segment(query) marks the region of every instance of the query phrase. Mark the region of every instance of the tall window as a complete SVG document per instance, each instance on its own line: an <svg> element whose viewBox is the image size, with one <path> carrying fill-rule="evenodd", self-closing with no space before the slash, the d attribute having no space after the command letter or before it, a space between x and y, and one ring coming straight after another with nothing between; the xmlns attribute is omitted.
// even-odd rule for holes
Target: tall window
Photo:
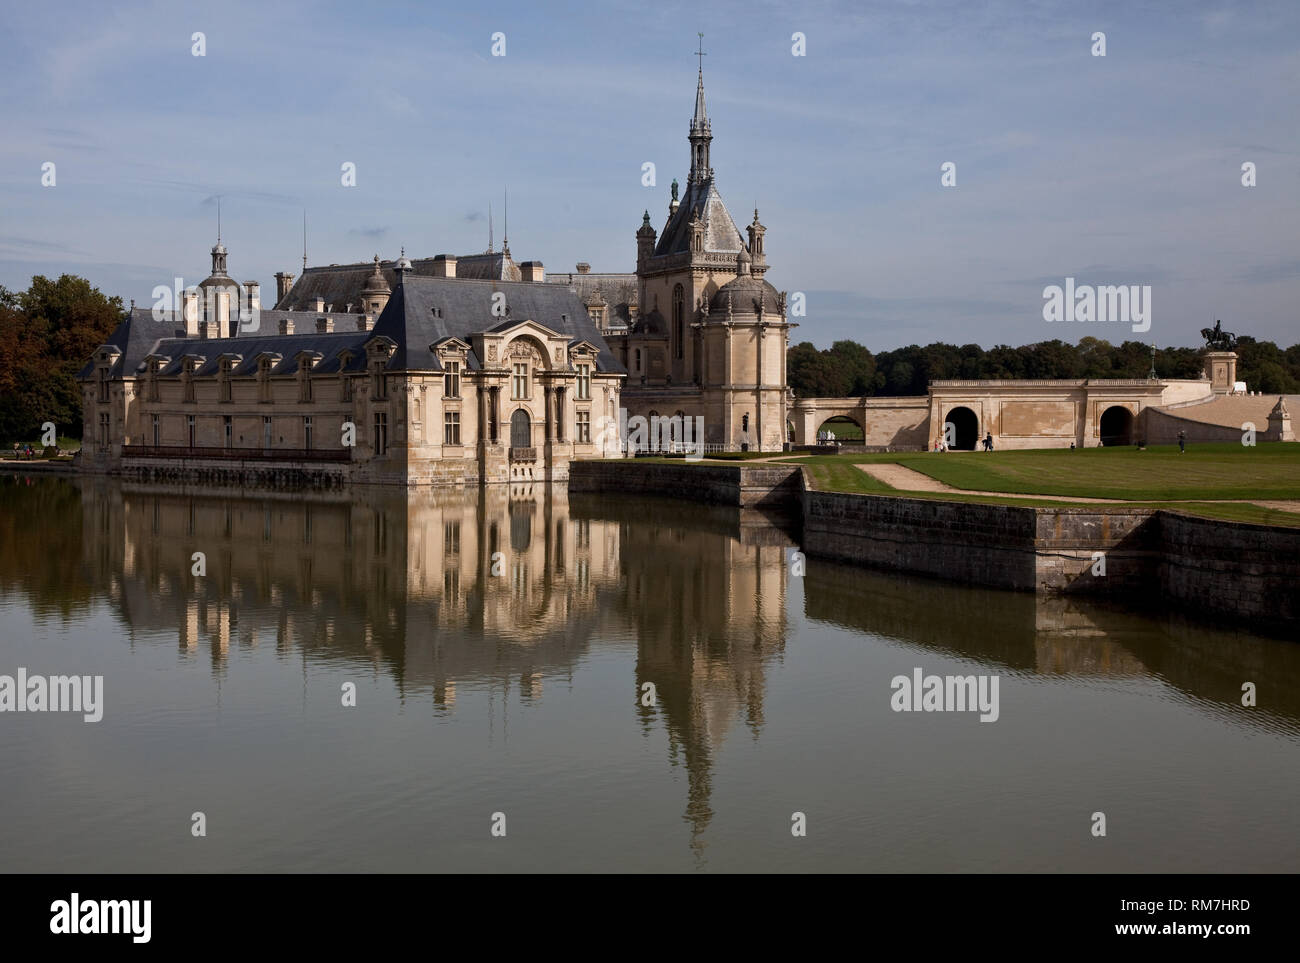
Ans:
<svg viewBox="0 0 1300 963"><path fill-rule="evenodd" d="M387 448L387 414L383 412L376 412L374 419L374 451L375 455L380 456L385 455Z"/></svg>
<svg viewBox="0 0 1300 963"><path fill-rule="evenodd" d="M108 413L100 413L99 418L99 444L102 449L107 449L109 445L110 417Z"/></svg>
<svg viewBox="0 0 1300 963"><path fill-rule="evenodd" d="M232 392L231 379L232 363L230 359L222 359L220 369L220 387L219 400L222 402L230 402L232 399Z"/></svg>
<svg viewBox="0 0 1300 963"><path fill-rule="evenodd" d="M454 412L446 412L444 418L444 445L461 445L460 422L460 413Z"/></svg>
<svg viewBox="0 0 1300 963"><path fill-rule="evenodd" d="M186 363L183 380L184 388L183 401L186 403L192 403L196 402L194 377L195 371L195 364L192 360Z"/></svg>
<svg viewBox="0 0 1300 963"><path fill-rule="evenodd" d="M98 372L99 377L98 384L98 402L105 403L109 401L109 371L107 367L101 367Z"/></svg>
<svg viewBox="0 0 1300 963"><path fill-rule="evenodd" d="M514 363L513 367L512 384L512 399L517 400L526 400L529 396L529 376L527 363Z"/></svg>
<svg viewBox="0 0 1300 963"><path fill-rule="evenodd" d="M460 363L455 361L451 361L445 363L444 386L444 397L449 398L460 398Z"/></svg>
<svg viewBox="0 0 1300 963"><path fill-rule="evenodd" d="M634 358L634 370L639 373L642 368L642 353L640 348L635 349Z"/></svg>
<svg viewBox="0 0 1300 963"><path fill-rule="evenodd" d="M152 445L159 448L161 443L160 436L160 418L157 414L151 415L152 439Z"/></svg>
<svg viewBox="0 0 1300 963"><path fill-rule="evenodd" d="M577 376L577 384L576 382L577 393L576 397L580 400L590 400L591 380L591 366L588 364L579 364L576 366Z"/></svg>
<svg viewBox="0 0 1300 963"><path fill-rule="evenodd" d="M224 440L224 447L228 449L233 448L233 425L231 416L223 416Z"/></svg>
<svg viewBox="0 0 1300 963"><path fill-rule="evenodd" d="M675 357L679 359L684 358L684 290L682 284L678 284L674 287L672 299L673 333Z"/></svg>
<svg viewBox="0 0 1300 963"><path fill-rule="evenodd" d="M589 443L591 439L590 429L591 425L589 411L578 411L576 414L576 440L580 443Z"/></svg>
<svg viewBox="0 0 1300 963"><path fill-rule="evenodd" d="M387 400L386 385L386 380L383 368L384 362L381 360L373 364L371 370L372 374L373 394L375 400Z"/></svg>
<svg viewBox="0 0 1300 963"><path fill-rule="evenodd" d="M272 402L272 394L270 376L271 362L269 358L260 358L258 365L259 389L259 401L265 403Z"/></svg>
<svg viewBox="0 0 1300 963"><path fill-rule="evenodd" d="M264 447L270 450L273 446L273 421L271 416L263 416L263 425Z"/></svg>
<svg viewBox="0 0 1300 963"><path fill-rule="evenodd" d="M148 388L148 400L152 402L160 401L159 380L160 362L157 360L150 361Z"/></svg>
<svg viewBox="0 0 1300 963"><path fill-rule="evenodd" d="M353 397L353 379L349 376L341 372L339 377L340 379L340 400L344 402L351 402Z"/></svg>
<svg viewBox="0 0 1300 963"><path fill-rule="evenodd" d="M303 426L304 448L311 451L313 447L313 420L312 416L303 416Z"/></svg>
<svg viewBox="0 0 1300 963"><path fill-rule="evenodd" d="M300 402L311 402L313 398L312 394L311 363L309 359L303 358L301 364L299 389L300 387Z"/></svg>
<svg viewBox="0 0 1300 963"><path fill-rule="evenodd" d="M188 446L191 448L195 447L196 436L195 419L194 414L187 416L187 426Z"/></svg>

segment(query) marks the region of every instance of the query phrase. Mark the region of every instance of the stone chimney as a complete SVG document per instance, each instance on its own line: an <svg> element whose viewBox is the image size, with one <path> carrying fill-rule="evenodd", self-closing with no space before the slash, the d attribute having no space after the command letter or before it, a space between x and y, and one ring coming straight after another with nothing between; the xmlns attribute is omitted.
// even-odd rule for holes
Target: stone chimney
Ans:
<svg viewBox="0 0 1300 963"><path fill-rule="evenodd" d="M201 339L208 339L211 337L210 330L210 322L206 320L202 320L198 322L198 337Z"/></svg>
<svg viewBox="0 0 1300 963"><path fill-rule="evenodd" d="M372 321L367 315L361 315L356 317L356 330L364 332L372 329Z"/></svg>
<svg viewBox="0 0 1300 963"><path fill-rule="evenodd" d="M590 273L591 267L589 263L585 262L578 262L576 265L577 272L584 275Z"/></svg>
<svg viewBox="0 0 1300 963"><path fill-rule="evenodd" d="M316 322L316 333L331 333L334 329L332 318L326 317L319 317Z"/></svg>
<svg viewBox="0 0 1300 963"><path fill-rule="evenodd" d="M526 261L519 264L523 281L531 283L543 283L545 279L543 263L539 261Z"/></svg>
<svg viewBox="0 0 1300 963"><path fill-rule="evenodd" d="M244 284L247 306L252 309L257 310L261 310L260 297L260 282L254 281L246 281Z"/></svg>
<svg viewBox="0 0 1300 963"><path fill-rule="evenodd" d="M433 260L433 277L456 278L457 257L440 253Z"/></svg>
<svg viewBox="0 0 1300 963"><path fill-rule="evenodd" d="M325 302L323 297L317 296L315 299L315 311L319 313L325 311Z"/></svg>
<svg viewBox="0 0 1300 963"><path fill-rule="evenodd" d="M289 318L282 318L279 323L279 333L283 335L290 335L294 334L294 321Z"/></svg>
<svg viewBox="0 0 1300 963"><path fill-rule="evenodd" d="M290 290L295 276L293 274L284 272L278 272L275 274L277 295L277 304L286 297Z"/></svg>
<svg viewBox="0 0 1300 963"><path fill-rule="evenodd" d="M192 337L197 336L198 332L199 310L199 295L196 289L191 288L182 292L182 316L184 321L186 335Z"/></svg>

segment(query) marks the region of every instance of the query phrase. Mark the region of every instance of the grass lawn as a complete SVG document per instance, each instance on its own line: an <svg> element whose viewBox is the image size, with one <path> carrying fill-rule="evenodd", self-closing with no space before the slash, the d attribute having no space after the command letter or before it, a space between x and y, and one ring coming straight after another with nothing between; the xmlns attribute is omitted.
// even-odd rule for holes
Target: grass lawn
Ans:
<svg viewBox="0 0 1300 963"><path fill-rule="evenodd" d="M890 463L903 465L954 487L970 490L1068 497L1095 497L1139 501L1244 499L1300 499L1300 444L1268 443L1252 447L1223 443L1190 446L1184 455L1174 446L1155 446L1141 452L1133 448L1058 449L996 452L902 453L870 453L810 456L790 460L812 465Z"/></svg>

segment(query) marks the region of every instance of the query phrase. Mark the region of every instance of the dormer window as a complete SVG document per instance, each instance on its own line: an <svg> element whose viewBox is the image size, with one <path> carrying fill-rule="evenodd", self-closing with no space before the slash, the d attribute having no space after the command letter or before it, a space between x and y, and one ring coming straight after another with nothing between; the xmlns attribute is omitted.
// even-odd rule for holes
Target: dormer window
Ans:
<svg viewBox="0 0 1300 963"><path fill-rule="evenodd" d="M154 359L149 362L149 367L148 392L147 399L152 402L158 402L160 398L159 376L161 365L159 360Z"/></svg>
<svg viewBox="0 0 1300 963"><path fill-rule="evenodd" d="M577 377L576 384L576 396L578 400L590 400L591 394L591 365L587 363L581 363L576 366Z"/></svg>
<svg viewBox="0 0 1300 963"><path fill-rule="evenodd" d="M232 401L232 387L231 383L232 361L227 358L220 361L219 398L221 402L228 403Z"/></svg>
<svg viewBox="0 0 1300 963"><path fill-rule="evenodd" d="M529 365L525 362L515 362L512 366L512 400L527 400L529 396Z"/></svg>
<svg viewBox="0 0 1300 963"><path fill-rule="evenodd" d="M460 398L460 391L461 366L459 361L446 361L444 365L444 398Z"/></svg>

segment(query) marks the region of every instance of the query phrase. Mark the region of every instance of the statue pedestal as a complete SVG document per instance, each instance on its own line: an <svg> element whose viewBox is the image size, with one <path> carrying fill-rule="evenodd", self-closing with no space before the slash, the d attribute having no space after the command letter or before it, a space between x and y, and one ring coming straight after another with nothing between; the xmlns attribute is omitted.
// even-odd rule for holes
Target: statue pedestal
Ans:
<svg viewBox="0 0 1300 963"><path fill-rule="evenodd" d="M1204 356L1204 368L1206 376L1211 382L1212 391L1217 394L1225 394L1232 391L1236 380L1236 373L1237 353L1230 351L1207 351Z"/></svg>

